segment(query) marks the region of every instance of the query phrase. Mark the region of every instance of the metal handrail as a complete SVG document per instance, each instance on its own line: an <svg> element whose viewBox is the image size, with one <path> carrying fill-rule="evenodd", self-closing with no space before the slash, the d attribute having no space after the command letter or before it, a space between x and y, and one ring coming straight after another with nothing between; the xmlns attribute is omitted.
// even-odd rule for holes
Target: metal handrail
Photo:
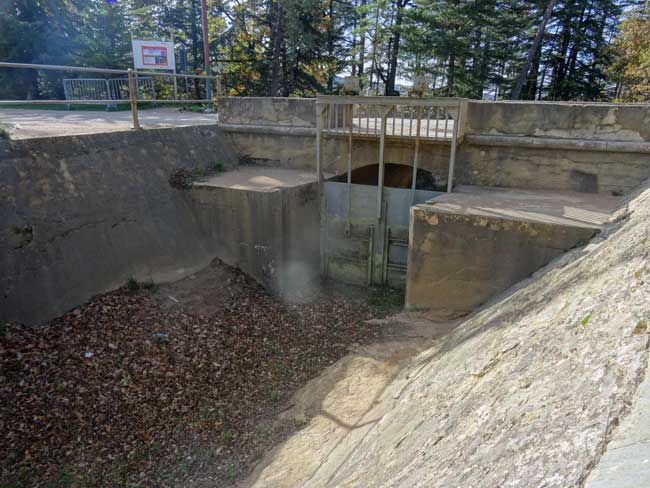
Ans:
<svg viewBox="0 0 650 488"><path fill-rule="evenodd" d="M124 100L124 103L130 103L133 121L133 128L137 130L141 129L138 117L138 103L152 102L150 100L137 98L136 77L141 75L180 78L206 79L206 83L211 83L213 79L217 81L217 98L221 96L221 76L167 73L152 71L139 71L132 69L125 70L89 67L8 62L0 62L0 68L34 69L39 70L61 71L102 73L128 75L129 100ZM23 105L87 105L106 104L107 99L100 100L0 100L0 106ZM200 103L213 103L213 99L186 100L187 99L156 100L156 103L181 103L185 104Z"/></svg>
<svg viewBox="0 0 650 488"><path fill-rule="evenodd" d="M26 63L0 62L0 68L11 68L34 69L45 70L66 71L87 72L91 72L113 74L128 74L128 70L111 69L90 67L82 67L59 65L36 64ZM216 79L220 76L212 76L192 74L167 73L154 71L139 71L135 69L132 71L137 75L145 75L162 76L182 78Z"/></svg>
<svg viewBox="0 0 650 488"><path fill-rule="evenodd" d="M347 105L352 104L375 105L396 105L421 107L425 106L446 107L456 107L462 102L466 100L462 98L423 98L390 96L346 96L324 95L318 95L316 102L317 105Z"/></svg>

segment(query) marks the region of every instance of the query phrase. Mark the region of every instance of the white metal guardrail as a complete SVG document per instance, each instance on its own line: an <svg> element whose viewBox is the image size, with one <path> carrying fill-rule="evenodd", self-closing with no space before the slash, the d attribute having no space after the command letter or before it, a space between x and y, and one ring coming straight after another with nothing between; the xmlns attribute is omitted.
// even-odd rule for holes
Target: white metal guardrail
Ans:
<svg viewBox="0 0 650 488"><path fill-rule="evenodd" d="M130 97L129 92L128 77L124 78L71 78L63 79L64 94L66 100L107 100L106 109L117 106L115 102L124 101L129 101ZM153 77L136 77L136 92L138 100L147 100L155 102L156 98L156 94Z"/></svg>
<svg viewBox="0 0 650 488"><path fill-rule="evenodd" d="M109 69L90 67L80 67L22 63L0 62L0 69L7 68L92 73L112 74L124 76L112 82L108 78L108 85L104 84L104 88L100 89L100 83L95 83L76 89L87 90L88 98L77 96L71 91L71 99L63 100L54 99L44 100L0 100L0 105L105 105L113 92L118 97L128 92L128 98L120 100L130 103L134 129L140 129L138 114L138 103L152 102L151 93L155 93L152 80L151 89L148 95L148 87L139 84L143 77L171 77L174 82L174 94L177 93L176 80L180 78L202 80L206 83L216 82L216 88L217 98L221 96L221 78L217 76L194 75L145 71ZM211 104L215 101L211 99L180 99L176 96L172 99L156 99L156 103L189 104Z"/></svg>

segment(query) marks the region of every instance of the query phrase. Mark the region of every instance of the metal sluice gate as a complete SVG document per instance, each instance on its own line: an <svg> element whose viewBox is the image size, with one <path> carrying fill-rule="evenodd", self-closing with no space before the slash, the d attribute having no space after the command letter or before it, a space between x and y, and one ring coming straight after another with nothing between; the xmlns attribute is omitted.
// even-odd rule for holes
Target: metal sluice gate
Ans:
<svg viewBox="0 0 650 488"><path fill-rule="evenodd" d="M448 193L452 190L457 145L462 140L467 107L466 99L438 99L391 97L319 96L316 103L317 141L317 169L321 206L321 272L324 277L354 284L403 288L406 278L409 235L409 211L411 206L429 201L442 192L416 189L421 142L433 141L451 145L447 184ZM384 160L386 139L412 142L414 146L410 188L385 187L386 164ZM353 163L353 143L354 139L379 140L377 186L352 183ZM347 177L345 182L325 180L323 172L323 141L325 137L347 138Z"/></svg>

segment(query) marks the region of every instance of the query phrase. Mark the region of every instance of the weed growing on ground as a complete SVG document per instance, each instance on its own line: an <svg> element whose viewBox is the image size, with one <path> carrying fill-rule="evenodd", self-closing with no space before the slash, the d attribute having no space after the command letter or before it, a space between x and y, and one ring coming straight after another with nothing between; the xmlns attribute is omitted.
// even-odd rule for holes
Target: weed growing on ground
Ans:
<svg viewBox="0 0 650 488"><path fill-rule="evenodd" d="M129 292L134 293L140 290L147 290L153 292L157 290L159 286L151 279L143 282L137 281L134 277L130 277L127 282L126 286Z"/></svg>
<svg viewBox="0 0 650 488"><path fill-rule="evenodd" d="M230 480L234 480L236 476L237 473L235 465L231 463L226 466L225 471L226 478Z"/></svg>
<svg viewBox="0 0 650 488"><path fill-rule="evenodd" d="M128 280L126 285L129 292L133 293L137 292L140 288L139 282L134 278L131 276Z"/></svg>
<svg viewBox="0 0 650 488"><path fill-rule="evenodd" d="M584 328L587 325L591 318L592 314L590 311L581 321L581 324Z"/></svg>
<svg viewBox="0 0 650 488"><path fill-rule="evenodd" d="M386 288L371 288L368 300L368 304L378 309L381 313L388 314L397 312L403 308L404 302L404 294L402 290L385 287Z"/></svg>
<svg viewBox="0 0 650 488"><path fill-rule="evenodd" d="M271 392L271 400L275 402L279 401L281 398L281 393L275 390Z"/></svg>
<svg viewBox="0 0 650 488"><path fill-rule="evenodd" d="M224 429L221 435L223 442L227 443L231 442L234 438L234 432L228 429Z"/></svg>

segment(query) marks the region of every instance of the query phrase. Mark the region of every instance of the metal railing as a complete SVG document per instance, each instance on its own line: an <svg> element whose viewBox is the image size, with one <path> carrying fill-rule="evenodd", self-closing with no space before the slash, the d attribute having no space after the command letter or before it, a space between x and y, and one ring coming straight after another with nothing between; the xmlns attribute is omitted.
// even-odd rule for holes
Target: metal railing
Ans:
<svg viewBox="0 0 650 488"><path fill-rule="evenodd" d="M221 78L217 76L195 75L149 71L124 70L87 67L4 62L0 62L0 68L8 68L89 73L100 73L108 75L122 75L121 79L107 79L108 83L103 89L99 89L99 84L88 88L87 95L98 98L88 99L77 97L71 91L71 98L64 100L54 99L40 100L0 100L0 105L105 105L112 93L121 97L128 92L128 98L120 98L119 100L130 103L134 129L141 129L138 116L138 103L148 103L152 101L151 96L145 96L146 90L140 90L140 81L145 77L163 77L172 78L174 82L174 99L156 99L157 104L169 103L174 104L214 104L214 99L178 99L177 94L177 79L182 78L186 79L204 80L206 86L215 82L217 98L221 96Z"/></svg>
<svg viewBox="0 0 650 488"><path fill-rule="evenodd" d="M387 138L414 140L414 149L411 190L415 199L416 184L421 141L442 141L450 143L450 154L447 187L448 192L452 192L457 146L463 139L467 108L467 100L456 98L433 99L400 97L318 96L316 102L317 129L316 134L316 158L319 189L321 196L323 183L322 156L322 141L324 136L347 137L347 145L348 223L351 205L352 155L353 142L355 138L379 138L377 206L377 219L382 220L383 204L385 142Z"/></svg>
<svg viewBox="0 0 650 488"><path fill-rule="evenodd" d="M328 135L347 135L350 131L354 137L380 137L383 114L386 108L391 108L386 118L385 137L410 138L414 139L418 137L424 140L453 140L455 129L455 121L463 101L459 99L412 99L400 97L333 97L321 96L317 103L325 107L323 117L323 132ZM456 137L462 138L462 127Z"/></svg>
<svg viewBox="0 0 650 488"><path fill-rule="evenodd" d="M117 102L130 100L128 77L126 78L71 78L63 79L63 83L65 99L69 101L80 100L106 100L106 110L115 107ZM146 99L155 102L156 96L153 77L136 77L136 92L138 100ZM71 104L67 104L69 109Z"/></svg>

